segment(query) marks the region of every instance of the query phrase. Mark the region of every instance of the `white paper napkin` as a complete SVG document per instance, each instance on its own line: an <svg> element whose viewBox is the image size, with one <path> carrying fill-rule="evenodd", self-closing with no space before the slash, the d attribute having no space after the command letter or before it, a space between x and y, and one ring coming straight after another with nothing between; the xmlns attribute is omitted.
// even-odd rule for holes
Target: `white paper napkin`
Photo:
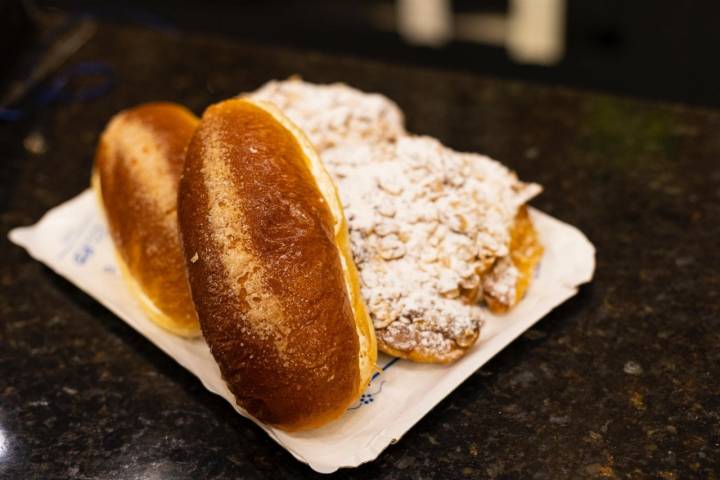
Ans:
<svg viewBox="0 0 720 480"><path fill-rule="evenodd" d="M590 281L594 270L594 247L580 231L537 210L532 210L531 215L546 251L526 298L507 315L495 316L488 313L479 341L466 356L451 366L419 364L380 355L377 364L385 370L376 376L361 398L342 418L323 428L302 433L289 433L260 424L236 405L204 340L188 340L173 335L161 329L144 316L123 282L117 270L112 245L92 191L87 191L51 210L34 226L14 229L9 235L11 241L23 247L33 256L92 296L199 378L207 389L223 397L242 415L254 421L300 461L305 462L318 472L329 473L343 467L354 467L374 459L391 443L398 441L410 428L476 370L551 310L576 293L580 284Z"/></svg>

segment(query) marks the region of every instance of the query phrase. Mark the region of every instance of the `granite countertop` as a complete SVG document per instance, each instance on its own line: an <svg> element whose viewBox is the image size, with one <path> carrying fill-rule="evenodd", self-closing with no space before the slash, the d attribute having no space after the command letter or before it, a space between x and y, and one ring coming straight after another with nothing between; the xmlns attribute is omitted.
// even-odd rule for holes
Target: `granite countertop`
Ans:
<svg viewBox="0 0 720 480"><path fill-rule="evenodd" d="M516 169L521 178L542 183L546 189L533 205L583 230L598 248L596 279L489 362L373 463L336 473L337 478L419 479L446 478L556 479L561 478L717 478L720 462L720 112L496 80L473 75L434 71L303 52L239 45L205 37L105 25L70 61L103 60L113 65L119 79L112 93L90 103L51 106L20 122L0 127L0 286L0 478L308 478L316 476L172 360L96 302L6 240L8 229L36 222L45 211L86 189L96 138L109 117L122 108L149 100L175 100L200 113L207 105L272 79L298 74L313 82L343 81L367 91L379 91L396 100L405 111L410 131L435 136L455 149L483 152Z"/></svg>

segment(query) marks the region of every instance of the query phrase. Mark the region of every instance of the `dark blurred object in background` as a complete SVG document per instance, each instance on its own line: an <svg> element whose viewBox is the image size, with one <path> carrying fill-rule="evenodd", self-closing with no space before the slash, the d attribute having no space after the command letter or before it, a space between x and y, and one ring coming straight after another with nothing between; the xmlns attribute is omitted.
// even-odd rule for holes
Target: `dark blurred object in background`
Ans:
<svg viewBox="0 0 720 480"><path fill-rule="evenodd" d="M504 77L602 90L617 93L720 107L720 64L716 59L716 50L720 44L720 1L679 2L671 0L485 0L367 0L360 2L334 0L302 1L296 0L173 2L162 0L133 0L100 3L80 0L41 0L35 3L40 10L94 15L108 21L136 23L155 29L199 31L232 36L242 41L314 49L432 67L467 70Z"/></svg>
<svg viewBox="0 0 720 480"><path fill-rule="evenodd" d="M14 68L18 61L21 53L27 45L31 37L34 30L33 25L26 10L21 2L17 0L0 0L0 82L6 79L10 71Z"/></svg>

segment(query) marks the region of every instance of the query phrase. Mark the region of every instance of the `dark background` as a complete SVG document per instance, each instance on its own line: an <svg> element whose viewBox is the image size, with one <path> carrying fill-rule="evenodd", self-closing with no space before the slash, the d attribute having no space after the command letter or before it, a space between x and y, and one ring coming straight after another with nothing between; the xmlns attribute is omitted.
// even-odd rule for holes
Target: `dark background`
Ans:
<svg viewBox="0 0 720 480"><path fill-rule="evenodd" d="M391 0L344 1L338 0L301 1L297 0L172 2L164 0L99 2L76 0L40 0L24 4L32 14L54 12L96 16L106 21L139 24L151 29L178 31L198 31L234 37L243 42L287 46L348 54L399 63L478 72L495 76L605 91L613 93L716 107L720 105L720 63L717 58L720 47L720 1L681 2L670 0L567 0L565 19L565 54L559 62L549 65L520 64L512 60L504 47L453 39L435 48L408 43L397 31L397 4ZM476 1L456 0L450 2L455 22L468 13L507 14L511 2L500 0ZM6 77L19 53L35 39L28 33L17 35L5 24L6 40L0 50ZM8 11L18 9L20 2L0 1L0 16L6 24L18 19Z"/></svg>

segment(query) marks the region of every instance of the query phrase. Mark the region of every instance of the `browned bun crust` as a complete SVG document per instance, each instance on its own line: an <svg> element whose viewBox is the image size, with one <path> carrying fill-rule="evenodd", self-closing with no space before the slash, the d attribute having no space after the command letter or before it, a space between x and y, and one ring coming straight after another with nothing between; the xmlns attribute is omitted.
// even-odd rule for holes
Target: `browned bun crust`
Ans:
<svg viewBox="0 0 720 480"><path fill-rule="evenodd" d="M163 327L175 333L186 336L199 335L199 326L187 283L177 223L177 190L184 161L185 151L199 120L184 107L170 103L148 103L121 112L112 118L101 137L95 159L92 183L106 217L110 233L115 246L121 271L132 291L150 318Z"/></svg>
<svg viewBox="0 0 720 480"><path fill-rule="evenodd" d="M375 349L374 338L359 338L358 311L354 311L351 288L347 283L336 227L339 221L327 202L333 202L317 184L318 177L309 167L307 140L278 112L261 103L237 99L225 101L208 108L189 147L178 198L179 222L192 293L204 336L224 378L240 406L261 421L289 430L315 428L341 415L363 390L368 379L359 360L369 347Z"/></svg>
<svg viewBox="0 0 720 480"><path fill-rule="evenodd" d="M489 309L494 313L498 314L505 313L522 300L531 282L535 268L542 256L544 250L540 241L529 214L527 206L522 206L518 211L511 231L510 256L513 264L518 271L518 278L516 284L514 301L508 305L489 295L485 296L484 300Z"/></svg>

